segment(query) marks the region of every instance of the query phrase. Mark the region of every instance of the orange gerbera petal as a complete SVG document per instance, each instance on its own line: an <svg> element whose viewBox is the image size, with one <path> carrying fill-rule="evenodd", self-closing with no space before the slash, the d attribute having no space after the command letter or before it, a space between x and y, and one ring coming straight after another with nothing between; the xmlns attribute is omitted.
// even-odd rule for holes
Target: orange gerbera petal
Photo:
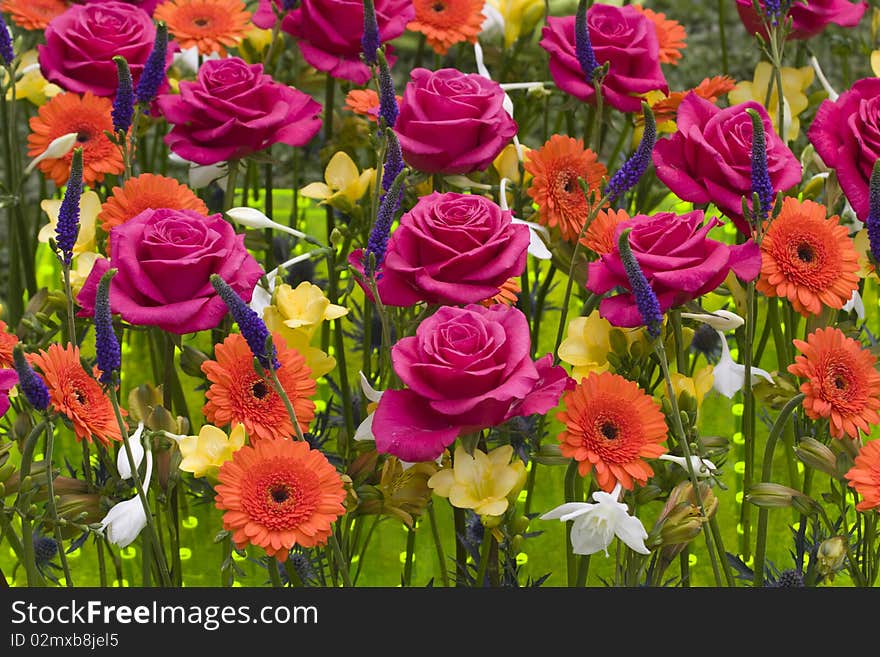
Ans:
<svg viewBox="0 0 880 657"><path fill-rule="evenodd" d="M875 440L865 444L860 450L854 461L854 466L844 475L849 481L849 485L857 491L864 499L855 506L858 511L867 511L871 509L880 509L880 440Z"/></svg>
<svg viewBox="0 0 880 657"><path fill-rule="evenodd" d="M615 234L617 225L630 219L628 214L624 209L617 210L610 209L600 211L591 224L581 242L585 246L597 254L601 255L613 253L617 245Z"/></svg>
<svg viewBox="0 0 880 657"><path fill-rule="evenodd" d="M675 20L667 19L664 13L655 12L638 4L631 5L654 24L660 49L659 59L661 63L667 63L677 65L682 56L680 51L687 47L685 41L687 36L685 28Z"/></svg>
<svg viewBox="0 0 880 657"><path fill-rule="evenodd" d="M826 217L826 206L807 200L802 202L793 197L786 197L779 215L769 224L761 244L762 258L761 273L756 285L757 290L769 297L777 296L789 299L796 311L805 316L820 314L823 305L837 310L847 302L858 287L858 254L846 227L839 225L839 216Z"/></svg>
<svg viewBox="0 0 880 657"><path fill-rule="evenodd" d="M714 103L722 96L730 92L736 86L736 82L732 77L725 75L703 79L692 91L702 98Z"/></svg>
<svg viewBox="0 0 880 657"><path fill-rule="evenodd" d="M519 294L522 290L517 278L511 278L503 283L498 293L487 299L482 301L481 304L487 307L497 304L503 304L509 306L513 306L517 302Z"/></svg>
<svg viewBox="0 0 880 657"><path fill-rule="evenodd" d="M253 368L253 355L244 337L238 333L233 333L215 347L215 360L204 361L201 367L211 384L206 394L207 401L202 410L209 422L217 426L243 422L248 435L255 439L278 438L291 438L295 431L282 397L275 391L271 383L259 375ZM281 366L277 371L278 378L292 405L302 433L308 432L309 425L315 416L315 403L309 398L316 393L316 385L304 358L298 351L288 348L281 334L273 333L273 339Z"/></svg>
<svg viewBox="0 0 880 657"><path fill-rule="evenodd" d="M98 218L101 222L101 226L106 232L136 216L145 210L164 208L192 210L207 215L208 209L204 202L188 187L172 178L149 173L145 173L127 180L122 187L114 186L111 195L102 205Z"/></svg>
<svg viewBox="0 0 880 657"><path fill-rule="evenodd" d="M527 193L539 205L538 222L549 227L559 227L563 240L575 241L591 210L578 181L582 177L590 190L597 190L603 177L607 174L607 168L597 160L597 155L592 150L584 148L583 140L555 133L540 149L528 151L524 163L524 170L534 177Z"/></svg>
<svg viewBox="0 0 880 657"><path fill-rule="evenodd" d="M1 0L0 5L0 11L9 14L11 19L18 27L28 30L44 30L52 19L62 14L68 9L69 3L65 0Z"/></svg>
<svg viewBox="0 0 880 657"><path fill-rule="evenodd" d="M89 92L82 95L68 92L59 94L40 107L36 116L31 117L29 123L31 132L28 136L28 155L33 158L42 153L54 139L69 133L78 133L77 147L83 148L83 177L86 184L93 185L97 182L102 182L106 174L121 174L125 168L119 148L108 139L104 131L113 132L112 102L109 98L99 97ZM45 159L36 166L59 187L66 184L70 174L70 167L74 149L61 158Z"/></svg>
<svg viewBox="0 0 880 657"><path fill-rule="evenodd" d="M482 11L486 0L414 0L415 18L407 25L407 29L424 34L428 45L440 55L445 55L452 45L462 42L476 43L477 37L481 30L484 18Z"/></svg>
<svg viewBox="0 0 880 657"><path fill-rule="evenodd" d="M166 22L169 31L175 38L183 49L197 47L199 53L206 55L216 52L223 56L227 54L226 47L235 47L240 43L247 31L251 28L250 19L251 14L242 0L167 0L156 8L153 15L155 20Z"/></svg>
<svg viewBox="0 0 880 657"><path fill-rule="evenodd" d="M120 429L110 400L96 379L84 370L80 358L79 348L69 344L65 347L52 343L47 349L28 356L29 363L40 370L50 393L50 401L54 409L71 421L77 440L85 439L91 444L93 436L107 447L113 440L121 441Z"/></svg>
<svg viewBox="0 0 880 657"><path fill-rule="evenodd" d="M354 89L349 91L346 97L345 102L347 108L356 114L364 116L371 121L377 122L380 106L380 100L377 92L371 89ZM399 105L402 100L402 96L397 95L396 99Z"/></svg>
<svg viewBox="0 0 880 657"><path fill-rule="evenodd" d="M310 447L306 442L274 437L243 446L219 468L215 502L217 508L225 511L223 518L224 528L233 533L232 538L239 550L249 544L263 548L267 554L282 562L286 561L290 549L295 545L309 548L325 544L330 535L333 522L346 512L343 504L346 494L342 478L323 453Z"/></svg>
<svg viewBox="0 0 880 657"><path fill-rule="evenodd" d="M562 455L579 461L579 473L584 477L594 470L598 485L608 493L618 483L631 491L636 480L643 485L654 472L644 458L656 458L668 450L662 444L668 435L665 419L658 403L638 387L636 383L611 372L591 373L572 390L565 393L562 402L565 409L556 416L566 427L557 437Z"/></svg>
<svg viewBox="0 0 880 657"><path fill-rule="evenodd" d="M8 331L8 325L0 319L0 368L10 368L14 366L14 363L12 354L15 346L19 341L18 337L13 333Z"/></svg>
<svg viewBox="0 0 880 657"><path fill-rule="evenodd" d="M806 380L799 388L805 396L803 404L806 413L811 419L826 418L830 419L830 434L840 439L845 434L857 439L860 431L870 433L870 425L880 423L880 416L877 411L880 406L880 375L875 369L876 357L856 340L848 337L838 328L826 327L815 331L808 336L806 342L794 339L794 344L801 353L788 368L789 372Z"/></svg>

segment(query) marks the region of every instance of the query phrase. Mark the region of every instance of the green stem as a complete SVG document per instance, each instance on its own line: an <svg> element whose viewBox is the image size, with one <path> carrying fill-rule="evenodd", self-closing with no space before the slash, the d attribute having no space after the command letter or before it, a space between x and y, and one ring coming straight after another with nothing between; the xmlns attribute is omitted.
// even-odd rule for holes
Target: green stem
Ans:
<svg viewBox="0 0 880 657"><path fill-rule="evenodd" d="M745 491L752 485L754 474L755 448L755 402L752 387L752 347L754 338L755 318L755 282L751 281L747 285L746 317L744 331L745 335L744 342L740 347L744 368L742 429L744 444L744 464L743 487ZM751 515L750 505L743 503L741 507L741 516L740 521L743 532L741 550L744 562L748 560L750 555Z"/></svg>
<svg viewBox="0 0 880 657"><path fill-rule="evenodd" d="M29 588L43 586L43 581L37 572L33 542L33 534L28 505L20 509L21 517L22 541L24 564ZM30 493L30 489L24 492L26 481L30 481L30 471L33 459L33 453L36 442L40 434L46 427L45 419L35 427L26 438L23 446L19 470L20 481L19 500L23 502L26 498L21 497L23 492Z"/></svg>
<svg viewBox="0 0 880 657"><path fill-rule="evenodd" d="M234 159L227 162L228 173L227 174L226 188L224 193L223 208L224 216L227 210L234 206L236 189L239 171L239 161Z"/></svg>
<svg viewBox="0 0 880 657"><path fill-rule="evenodd" d="M272 366L268 369L273 384L276 390L283 401L292 424L295 434L297 440L304 441L305 438L296 415L295 411L287 393L284 389L278 377L277 372Z"/></svg>
<svg viewBox="0 0 880 657"><path fill-rule="evenodd" d="M352 583L349 572L349 565L343 554L335 533L331 532L329 540L330 545L333 552L337 567L340 573L345 587L351 587Z"/></svg>
<svg viewBox="0 0 880 657"><path fill-rule="evenodd" d="M725 10L726 0L718 0L718 14L719 38L721 54L721 67L723 75L727 75L729 70L728 57L728 50L725 27Z"/></svg>
<svg viewBox="0 0 880 657"><path fill-rule="evenodd" d="M365 557L366 551L372 536L379 522L382 518L382 515L377 514L370 525L363 543L359 551L357 567L354 575L353 582L355 584L357 583Z"/></svg>
<svg viewBox="0 0 880 657"><path fill-rule="evenodd" d="M590 555L581 555L578 560L577 575L575 586L579 588L585 587L588 576L590 564Z"/></svg>
<svg viewBox="0 0 880 657"><path fill-rule="evenodd" d="M271 583L274 588L282 588L283 586L278 568L278 560L274 557L267 557L266 560L267 569Z"/></svg>
<svg viewBox="0 0 880 657"><path fill-rule="evenodd" d="M73 587L73 583L61 532L61 527L58 516L54 490L54 469L53 465L54 453L54 428L50 418L46 419L46 431L45 456L47 483L47 505L50 517L52 521L55 540L58 546L58 553L67 587Z"/></svg>
<svg viewBox="0 0 880 657"><path fill-rule="evenodd" d="M480 561L478 567L475 583L476 588L483 588L486 577L486 574L489 562L489 557L494 537L490 529L484 527L480 553Z"/></svg>
<svg viewBox="0 0 880 657"><path fill-rule="evenodd" d="M443 547L436 516L433 500L428 503L428 511L434 545L438 560L441 580L443 586L448 588L450 584L446 563L445 551Z"/></svg>
<svg viewBox="0 0 880 657"><path fill-rule="evenodd" d="M411 586L415 547L415 540L416 534L415 527L407 527L407 534L406 553L404 566L403 583L404 587L409 587Z"/></svg>
<svg viewBox="0 0 880 657"><path fill-rule="evenodd" d="M769 433L766 444L762 469L762 482L769 482L772 475L773 455L777 441L789 417L802 402L805 396L803 393L799 393L788 401L779 413ZM753 571L754 575L753 583L754 587L762 587L764 579L764 567L766 548L767 531L769 518L769 509L761 506L758 513L758 521ZM749 489L744 488L747 495ZM742 506L746 506L745 500Z"/></svg>
<svg viewBox="0 0 880 657"><path fill-rule="evenodd" d="M456 586L460 587L464 586L465 582L466 565L468 556L463 541L466 530L465 516L464 509L457 507L453 507L453 516L456 551Z"/></svg>
<svg viewBox="0 0 880 657"><path fill-rule="evenodd" d="M571 532L574 525L574 521L566 521L565 542L565 551L567 563L567 580L568 586L573 586L576 578L576 556L573 550L573 544L570 538ZM581 501L575 497L575 480L579 475L577 462L573 458L569 463L566 470L564 481L564 497L566 503Z"/></svg>

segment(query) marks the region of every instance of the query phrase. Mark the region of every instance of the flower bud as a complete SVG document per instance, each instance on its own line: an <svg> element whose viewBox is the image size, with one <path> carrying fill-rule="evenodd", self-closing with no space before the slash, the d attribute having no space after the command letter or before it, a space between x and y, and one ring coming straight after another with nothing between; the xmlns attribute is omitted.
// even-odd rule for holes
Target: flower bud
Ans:
<svg viewBox="0 0 880 657"><path fill-rule="evenodd" d="M744 324L744 319L735 313L721 309L710 314L682 312L681 317L702 322L717 330L724 332L735 330Z"/></svg>
<svg viewBox="0 0 880 657"><path fill-rule="evenodd" d="M791 507L805 515L811 515L817 512L818 504L810 497L795 489L778 484L766 482L762 482L752 486L746 495L747 501L759 507L766 508L780 508Z"/></svg>
<svg viewBox="0 0 880 657"><path fill-rule="evenodd" d="M824 576L830 576L831 578L844 567L844 563L847 555L847 540L845 536L837 535L823 541L819 546L817 553L818 569L820 574Z"/></svg>
<svg viewBox="0 0 880 657"><path fill-rule="evenodd" d="M837 476L837 458L833 451L825 445L811 437L803 437L799 442L795 450L795 454L800 461L812 468L833 476Z"/></svg>
<svg viewBox="0 0 880 657"><path fill-rule="evenodd" d="M78 133L72 132L60 136L51 141L45 150L31 161L25 170L24 174L27 175L41 162L46 159L56 159L64 157L77 143Z"/></svg>

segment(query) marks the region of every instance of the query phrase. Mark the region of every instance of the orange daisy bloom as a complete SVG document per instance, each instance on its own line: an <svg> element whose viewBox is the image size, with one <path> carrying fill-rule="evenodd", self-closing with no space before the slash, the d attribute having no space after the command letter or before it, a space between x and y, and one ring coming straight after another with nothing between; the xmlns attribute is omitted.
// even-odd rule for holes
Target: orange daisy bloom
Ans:
<svg viewBox="0 0 880 657"><path fill-rule="evenodd" d="M0 5L0 11L9 14L11 19L18 27L28 30L44 30L52 19L64 13L69 8L69 3L65 0L1 0Z"/></svg>
<svg viewBox="0 0 880 657"><path fill-rule="evenodd" d="M584 147L583 140L555 133L540 149L528 151L524 163L524 170L534 177L527 193L539 205L538 222L551 227L559 226L563 240L575 241L591 210L578 181L582 177L590 190L597 190L603 177L607 175L607 167L598 161L596 153Z"/></svg>
<svg viewBox="0 0 880 657"><path fill-rule="evenodd" d="M108 447L112 441L121 441L121 435L111 402L96 379L98 372L96 367L93 372L94 376L90 376L82 366L79 348L69 344L65 347L52 343L47 349L28 356L29 362L41 371L49 391L51 404L56 411L71 421L77 440L86 440L91 443L93 437Z"/></svg>
<svg viewBox="0 0 880 657"><path fill-rule="evenodd" d="M721 96L725 95L734 88L736 82L728 76L715 76L710 78L706 78L698 85L689 91L675 91L654 103L651 108L655 116L655 121L659 124L675 120L678 108L686 95L692 92L705 99L715 104ZM643 125L643 117L639 114L636 118L637 125Z"/></svg>
<svg viewBox="0 0 880 657"><path fill-rule="evenodd" d="M377 122L380 105L380 101L377 91L370 89L354 89L349 91L346 97L345 102L347 108L356 114L364 116L371 121ZM402 96L398 95L395 97L399 105L402 100Z"/></svg>
<svg viewBox="0 0 880 657"><path fill-rule="evenodd" d="M498 293L487 299L480 302L483 306L489 307L496 304L503 304L509 306L515 305L518 299L518 295L522 290L519 281L515 278L511 278L503 283Z"/></svg>
<svg viewBox="0 0 880 657"><path fill-rule="evenodd" d="M816 315L821 312L823 304L830 308L839 309L847 302L858 287L859 256L845 226L839 225L839 216L826 217L826 206L807 200L802 202L793 197L786 197L779 215L769 224L761 244L762 258L761 273L755 288L767 296L788 298L797 312L805 316Z"/></svg>
<svg viewBox="0 0 880 657"><path fill-rule="evenodd" d="M710 78L704 78L692 91L702 98L714 103L722 96L730 92L736 86L736 82L732 77L725 75L720 76L714 76Z"/></svg>
<svg viewBox="0 0 880 657"><path fill-rule="evenodd" d="M19 341L18 337L13 333L8 331L8 326L4 321L0 320L0 368L10 368L14 366L13 356L12 355L14 347Z"/></svg>
<svg viewBox="0 0 880 657"><path fill-rule="evenodd" d="M250 21L251 14L242 0L167 0L156 8L153 15L155 20L165 22L169 31L175 38L183 49L197 47L200 54L206 55L216 52L223 56L227 54L226 47L235 47L240 43L248 30L252 28Z"/></svg>
<svg viewBox="0 0 880 657"><path fill-rule="evenodd" d="M428 45L438 54L445 55L453 44L464 42L475 43L481 30L484 18L482 11L486 0L414 0L415 19L407 24L407 29L424 34Z"/></svg>
<svg viewBox="0 0 880 657"><path fill-rule="evenodd" d="M848 337L837 327L819 328L809 335L806 342L799 340L792 341L801 354L797 356L794 363L788 366L788 372L807 380L799 388L805 396L803 404L806 413L811 419L830 418L830 435L840 439L845 434L853 438L859 438L859 429L870 434L870 425L880 423L880 416L877 411L880 406L880 375L875 369L876 357L856 340Z"/></svg>
<svg viewBox="0 0 880 657"><path fill-rule="evenodd" d="M844 475L849 481L849 485L855 489L863 498L856 506L857 511L867 511L874 508L880 509L880 440L874 440L863 445L855 459L855 465Z"/></svg>
<svg viewBox="0 0 880 657"><path fill-rule="evenodd" d="M77 147L83 147L84 181L89 185L103 181L105 174L121 174L125 168L119 148L110 141L104 131L112 132L112 99L96 96L88 91L82 95L68 92L59 94L40 107L36 116L31 117L29 121L31 132L28 136L28 156L34 157L42 153L54 139L73 132L78 134ZM73 149L61 158L45 159L36 166L59 187L65 185L68 181L73 153Z"/></svg>
<svg viewBox="0 0 880 657"><path fill-rule="evenodd" d="M659 62L677 65L682 57L681 50L687 47L685 42L687 35L684 27L678 21L667 19L664 13L655 12L638 4L632 6L654 24L660 49Z"/></svg>
<svg viewBox="0 0 880 657"><path fill-rule="evenodd" d="M233 533L232 540L240 550L248 544L260 547L281 562L286 561L290 549L295 545L309 548L325 544L331 533L332 523L346 511L342 503L347 495L340 475L320 450L311 449L307 443L283 438L271 438L241 447L219 469L215 506L224 511L223 527Z"/></svg>
<svg viewBox="0 0 880 657"><path fill-rule="evenodd" d="M244 424L247 434L255 439L290 438L295 432L284 402L271 383L260 376L253 368L253 355L244 337L238 333L233 333L215 347L215 361L205 361L201 367L211 384L206 394L207 402L201 410L209 422L217 426L239 423ZM273 339L281 367L277 371L278 378L294 409L301 431L305 434L315 416L315 403L309 398L316 393L316 384L303 356L296 350L288 348L284 339L279 333L273 333Z"/></svg>
<svg viewBox="0 0 880 657"><path fill-rule="evenodd" d="M113 227L124 223L147 209L169 208L174 209L188 209L207 215L208 209L205 203L187 186L172 178L150 173L144 173L126 180L122 187L114 186L111 194L102 205L98 218L104 231L109 232Z"/></svg>
<svg viewBox="0 0 880 657"><path fill-rule="evenodd" d="M581 243L598 255L611 254L617 246L615 235L617 225L630 219L628 213L622 209L618 210L608 209L599 212L587 230Z"/></svg>
<svg viewBox="0 0 880 657"><path fill-rule="evenodd" d="M607 493L619 482L625 489L632 490L635 480L643 484L655 473L643 458L657 458L668 451L662 443L666 440L667 427L658 402L641 390L636 383L608 371L600 373L591 372L572 390L565 393L562 400L564 408L556 417L566 426L558 438L562 455L576 459L581 476L587 476L594 468L598 485Z"/></svg>

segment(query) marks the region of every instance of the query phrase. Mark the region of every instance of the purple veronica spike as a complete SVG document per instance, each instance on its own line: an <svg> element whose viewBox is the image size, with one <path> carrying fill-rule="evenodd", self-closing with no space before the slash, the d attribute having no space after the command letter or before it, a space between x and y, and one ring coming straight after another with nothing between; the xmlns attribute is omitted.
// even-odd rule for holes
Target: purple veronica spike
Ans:
<svg viewBox="0 0 880 657"><path fill-rule="evenodd" d="M880 159L875 161L870 181L869 194L869 212L865 222L870 246L870 250L874 261L880 263Z"/></svg>
<svg viewBox="0 0 880 657"><path fill-rule="evenodd" d="M599 66L592 48L587 23L587 4L586 0L580 0L577 10L575 20L575 46L576 56L582 70L588 82L592 82L594 76Z"/></svg>
<svg viewBox="0 0 880 657"><path fill-rule="evenodd" d="M119 343L113 327L109 297L111 279L117 272L116 268L111 268L101 276L97 289L94 310L94 318L97 364L98 368L101 372L99 379L102 383L113 385L114 375L121 367L121 352Z"/></svg>
<svg viewBox="0 0 880 657"><path fill-rule="evenodd" d="M10 65L15 58L12 35L1 14L0 17L0 57L5 65Z"/></svg>
<svg viewBox="0 0 880 657"><path fill-rule="evenodd" d="M390 127L394 127L399 114L399 109L395 93L394 85L389 66L383 52L379 50L376 51L379 64L379 98L380 102L379 117L384 120L385 126Z"/></svg>
<svg viewBox="0 0 880 657"><path fill-rule="evenodd" d="M166 76L166 63L168 43L168 31L165 22L159 22L152 50L145 64L136 89L137 102L141 105L149 105L155 97Z"/></svg>
<svg viewBox="0 0 880 657"><path fill-rule="evenodd" d="M56 241L59 259L67 266L71 264L74 246L79 232L80 206L80 199L82 191L83 163L83 153L82 148L76 148L73 154L70 174L61 205L59 209L58 221L56 227Z"/></svg>
<svg viewBox="0 0 880 657"><path fill-rule="evenodd" d="M270 341L270 334L265 324L258 314L250 308L232 288L218 274L212 274L210 278L212 285L226 304L242 335L246 340L253 354L264 368L279 369L280 363L276 357L275 345Z"/></svg>
<svg viewBox="0 0 880 657"><path fill-rule="evenodd" d="M44 381L40 375L36 373L27 361L21 344L17 343L13 350L13 363L19 379L19 387L27 400L35 410L43 411L48 408L50 400L49 392Z"/></svg>
<svg viewBox="0 0 880 657"><path fill-rule="evenodd" d="M750 116L753 128L753 135L751 153L751 184L752 192L758 196L760 207L752 210L758 224L767 219L773 206L775 196L768 168L765 132L763 122L759 114L753 108L747 108L747 112Z"/></svg>
<svg viewBox="0 0 880 657"><path fill-rule="evenodd" d="M380 35L373 0L364 0L364 30L361 42L364 60L369 65L373 65L377 63L376 53L380 46Z"/></svg>
<svg viewBox="0 0 880 657"><path fill-rule="evenodd" d="M392 186L397 177L404 169L404 163L398 138L392 130L386 130L387 135L385 159L382 180L382 187L386 194Z"/></svg>
<svg viewBox="0 0 880 657"><path fill-rule="evenodd" d="M131 126L134 107L134 97L133 84L130 69L124 57L115 55L114 60L117 66L118 79L117 90L113 103L112 113L113 129L114 134L126 134Z"/></svg>
<svg viewBox="0 0 880 657"><path fill-rule="evenodd" d="M618 246L622 263L629 281L632 293L635 299L636 305L649 334L655 338L659 337L663 321L663 314L660 309L659 302L632 251L629 241L629 236L632 229L627 227L621 234L618 241Z"/></svg>
<svg viewBox="0 0 880 657"><path fill-rule="evenodd" d="M643 102L644 130L642 137L636 151L615 173L608 182L605 191L611 201L615 200L636 185L651 163L653 151L657 136L655 118L648 104Z"/></svg>
<svg viewBox="0 0 880 657"><path fill-rule="evenodd" d="M369 237L367 247L364 252L364 264L365 272L369 277L373 272L370 261L370 253L374 256L376 270L380 267L384 259L393 221L400 204L403 191L403 182L406 176L405 171L402 170L395 178L389 190L383 197L378 210L376 220Z"/></svg>

